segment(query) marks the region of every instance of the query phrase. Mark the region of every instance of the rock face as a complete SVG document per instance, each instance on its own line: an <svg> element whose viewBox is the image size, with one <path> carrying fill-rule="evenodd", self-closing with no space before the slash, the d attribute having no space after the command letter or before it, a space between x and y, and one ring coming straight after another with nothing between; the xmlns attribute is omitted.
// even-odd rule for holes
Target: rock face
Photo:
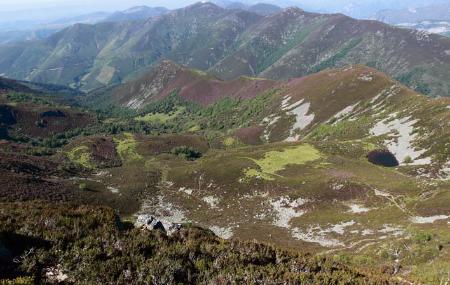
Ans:
<svg viewBox="0 0 450 285"><path fill-rule="evenodd" d="M373 150L367 155L368 161L374 164L383 166L388 167L394 167L399 166L399 163L395 156L389 151L387 150Z"/></svg>
<svg viewBox="0 0 450 285"><path fill-rule="evenodd" d="M154 230L160 230L167 234L168 236L172 236L174 234L178 232L182 229L182 224L177 223L173 223L162 220L159 219L151 215L147 214L138 215L135 225L137 227L146 229L151 231Z"/></svg>
<svg viewBox="0 0 450 285"><path fill-rule="evenodd" d="M149 230L160 230L164 232L166 232L165 228L162 222L150 215L139 215L135 224L137 227L141 227L146 229Z"/></svg>

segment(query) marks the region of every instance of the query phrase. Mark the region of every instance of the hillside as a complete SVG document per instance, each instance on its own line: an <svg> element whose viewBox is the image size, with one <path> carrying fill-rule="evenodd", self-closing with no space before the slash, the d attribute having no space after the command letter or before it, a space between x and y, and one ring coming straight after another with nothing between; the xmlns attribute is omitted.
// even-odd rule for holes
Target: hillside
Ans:
<svg viewBox="0 0 450 285"><path fill-rule="evenodd" d="M276 82L264 79L243 77L230 81L224 81L214 77L202 71L189 69L169 61L162 61L159 65L155 66L150 72L135 80L112 89L111 93L112 101L133 109L138 109L153 101L163 99L173 93L173 91L178 90L178 95L187 100L202 105L208 105L225 98L246 99L253 98L275 86Z"/></svg>
<svg viewBox="0 0 450 285"><path fill-rule="evenodd" d="M107 17L102 21L109 22L132 21L139 20L143 20L147 19L151 17L159 16L165 14L169 12L169 10L163 7L154 7L140 6L136 6L138 7L133 7L125 10L116 12L111 15Z"/></svg>
<svg viewBox="0 0 450 285"><path fill-rule="evenodd" d="M237 241L225 241L217 237L210 231L187 225L167 236L161 231L148 231L130 227L129 223L123 222L116 216L113 210L102 207L78 206L64 204L32 203L0 204L0 243L2 250L6 253L0 261L0 282L6 278L12 283L19 284L53 283L80 284L81 279L85 283L162 284L224 284L233 282L240 283L278 283L287 281L295 283L304 282L311 284L331 284L345 280L351 280L352 284L400 284L393 280L386 274L376 274L369 271L350 268L328 258L317 258L282 250L262 244ZM13 257L21 255L19 259Z"/></svg>
<svg viewBox="0 0 450 285"><path fill-rule="evenodd" d="M270 283L279 280L306 280L310 283L327 284L343 278L364 284L419 283L434 284L447 276L449 249L450 150L449 145L450 98L431 99L417 93L375 69L359 65L327 70L308 76L282 81L246 77L229 81L220 80L213 75L163 60L158 67L127 83L80 98L83 108L58 104L37 94L18 94L10 91L2 95L0 120L9 134L0 144L0 201L4 202L0 218L10 222L12 214L29 218L6 223L3 231L52 243L15 270L26 276L35 269L33 259L40 258L45 266L74 278L98 278L101 271L105 282L165 268L177 269L175 273L157 274L162 283L173 283L177 280L229 280L226 274L251 281L255 276ZM195 234L201 244L160 233L131 229L131 222L138 227L152 215L169 233L175 224L184 224L180 236ZM310 265L320 259L320 270L284 271L297 254L280 257L281 251L311 253ZM113 208L122 219L130 221L124 233L111 224L113 210L98 210L99 206ZM117 237L128 258L122 254L111 237ZM142 253L141 240L148 241L149 254ZM42 225L42 230L26 231L29 224ZM217 267L217 257L221 255L227 267ZM64 240L65 256L61 258L59 240ZM44 224L35 221L44 215L50 215ZM126 273L123 264L140 264L128 269L130 274ZM32 203L35 200L51 201L52 205ZM236 253L251 250L251 258ZM63 221L71 225L71 231L65 231ZM66 220L60 212L69 213ZM211 230L217 236L196 226Z"/></svg>
<svg viewBox="0 0 450 285"><path fill-rule="evenodd" d="M340 67L350 64L362 64L372 66L400 80L406 85L431 96L448 96L450 92L447 80L450 76L450 39L434 35L392 27L379 22L355 20L339 14L328 15L308 13L299 9L291 8L264 17L247 11L223 9L210 3L198 3L161 16L143 21L72 26L44 40L0 47L0 72L9 77L34 81L65 84L85 90L91 90L132 79L148 71L149 66L165 58L190 67L210 72L223 79L234 79L241 76L262 77L273 79L285 79L307 75L331 67Z"/></svg>

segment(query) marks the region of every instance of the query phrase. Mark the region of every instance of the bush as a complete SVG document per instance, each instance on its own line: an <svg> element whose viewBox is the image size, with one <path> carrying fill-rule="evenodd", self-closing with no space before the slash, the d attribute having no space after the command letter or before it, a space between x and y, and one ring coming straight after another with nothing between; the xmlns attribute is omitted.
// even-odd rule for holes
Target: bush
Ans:
<svg viewBox="0 0 450 285"><path fill-rule="evenodd" d="M181 147L176 147L171 150L171 153L178 156L183 158L187 160L195 160L201 157L202 155L202 153L189 147L185 146L179 146Z"/></svg>
<svg viewBox="0 0 450 285"><path fill-rule="evenodd" d="M88 189L88 188L87 184L83 182L84 183L80 183L79 185L79 189L83 191L87 191Z"/></svg>
<svg viewBox="0 0 450 285"><path fill-rule="evenodd" d="M409 156L407 156L405 157L403 162L406 164L409 164L413 162L413 159Z"/></svg>

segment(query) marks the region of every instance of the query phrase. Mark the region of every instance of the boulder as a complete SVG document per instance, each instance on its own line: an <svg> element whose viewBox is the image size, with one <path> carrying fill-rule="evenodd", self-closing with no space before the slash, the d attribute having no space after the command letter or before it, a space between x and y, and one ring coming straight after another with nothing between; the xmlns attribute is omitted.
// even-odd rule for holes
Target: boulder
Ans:
<svg viewBox="0 0 450 285"><path fill-rule="evenodd" d="M144 214L145 215L139 215L135 224L135 226L144 228L148 230L160 230L164 232L166 232L166 230L163 224L163 223L153 216Z"/></svg>

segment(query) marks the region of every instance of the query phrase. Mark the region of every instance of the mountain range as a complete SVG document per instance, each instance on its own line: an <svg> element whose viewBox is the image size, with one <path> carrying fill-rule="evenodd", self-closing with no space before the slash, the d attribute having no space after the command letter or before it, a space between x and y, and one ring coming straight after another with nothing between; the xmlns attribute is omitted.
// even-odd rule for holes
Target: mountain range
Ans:
<svg viewBox="0 0 450 285"><path fill-rule="evenodd" d="M420 30L441 35L450 36L450 4L442 4L440 5L436 5L414 8L399 10L383 10L377 13L375 18L380 21L406 28Z"/></svg>
<svg viewBox="0 0 450 285"><path fill-rule="evenodd" d="M270 5L242 5L222 0L219 4L199 3L177 10L134 8L95 24L74 24L41 40L0 45L0 284L375 284L445 284L450 266L450 82L450 38L397 27L371 20L356 20L340 14L309 13L297 8L280 9Z"/></svg>
<svg viewBox="0 0 450 285"><path fill-rule="evenodd" d="M125 10L112 13L104 12L97 12L71 17L67 17L50 21L39 21L28 23L24 25L11 23L5 26L0 25L0 44L9 44L24 41L33 41L47 38L51 35L68 27L77 24L94 24L102 22L115 22L141 20L147 19L151 17L158 16L168 12L168 9L161 7L136 6Z"/></svg>
<svg viewBox="0 0 450 285"><path fill-rule="evenodd" d="M156 278L170 284L215 278L228 270L239 270L229 279L250 278L258 273L258 280L287 280L266 271L266 267L277 266L278 273L296 257L288 254L280 262L272 255L267 259L267 243L283 248L310 253L300 264L315 264L317 256L326 256L331 261L317 261L321 266L308 276L310 284L323 284L322 275L330 282L344 278L363 284L402 284L421 282L433 284L446 276L448 245L450 155L448 146L450 111L450 98L432 99L417 93L373 68L357 65L325 70L308 76L279 81L244 76L230 81L222 80L211 74L164 60L147 72L126 83L76 97L77 105L58 101L58 93L39 92L14 80L0 80L0 134L3 139L0 150L0 200L2 204L0 215L5 222L24 216L20 223L0 223L0 243L9 251L23 254L23 249L13 247L10 241L14 234L22 234L26 245L32 244L31 237L42 239L47 245L34 244L45 267L53 269L55 257L60 264L52 270L63 273L71 280L100 280L107 283L122 278L137 280L142 273L160 267L143 264L161 255L170 269L190 259L184 254L166 256L168 252L197 252L186 243L186 235L201 241L199 255L208 259L190 267L182 266L177 273L155 273ZM29 269L9 263L0 260L0 266L9 266L12 276L29 276L43 271L33 265ZM99 242L117 234L130 259L127 263L113 241L98 247ZM145 246L135 246L151 241L158 249L156 254L143 254ZM43 219L58 222L52 227L43 222L40 230L24 231ZM228 265L214 270L210 269L218 258L224 258ZM62 220L79 228L61 232ZM110 262L117 264L104 274L97 274ZM237 247L244 251L233 258L228 253ZM90 259L86 248L103 257ZM112 207L119 216L110 216L106 207ZM23 258L28 263L38 257L32 254ZM237 240L254 240L236 245ZM137 264L131 269L125 269L130 264ZM81 236L84 246L78 247ZM248 249L252 257L246 260Z"/></svg>
<svg viewBox="0 0 450 285"><path fill-rule="evenodd" d="M77 24L40 41L10 45L0 47L0 73L7 77L39 82L65 84L87 91L122 82L134 77L162 59L167 58L185 65L210 72L224 79L231 79L241 76L259 76L275 79L286 79L316 72L326 68L358 63L375 67L398 79L412 88L432 96L448 96L450 91L447 81L450 61L450 39L426 33L392 27L379 22L355 20L340 14L328 15L309 13L296 8L290 8L276 14L264 16L246 11L224 9L210 3L199 3L155 18L135 22L101 23L94 25Z"/></svg>

